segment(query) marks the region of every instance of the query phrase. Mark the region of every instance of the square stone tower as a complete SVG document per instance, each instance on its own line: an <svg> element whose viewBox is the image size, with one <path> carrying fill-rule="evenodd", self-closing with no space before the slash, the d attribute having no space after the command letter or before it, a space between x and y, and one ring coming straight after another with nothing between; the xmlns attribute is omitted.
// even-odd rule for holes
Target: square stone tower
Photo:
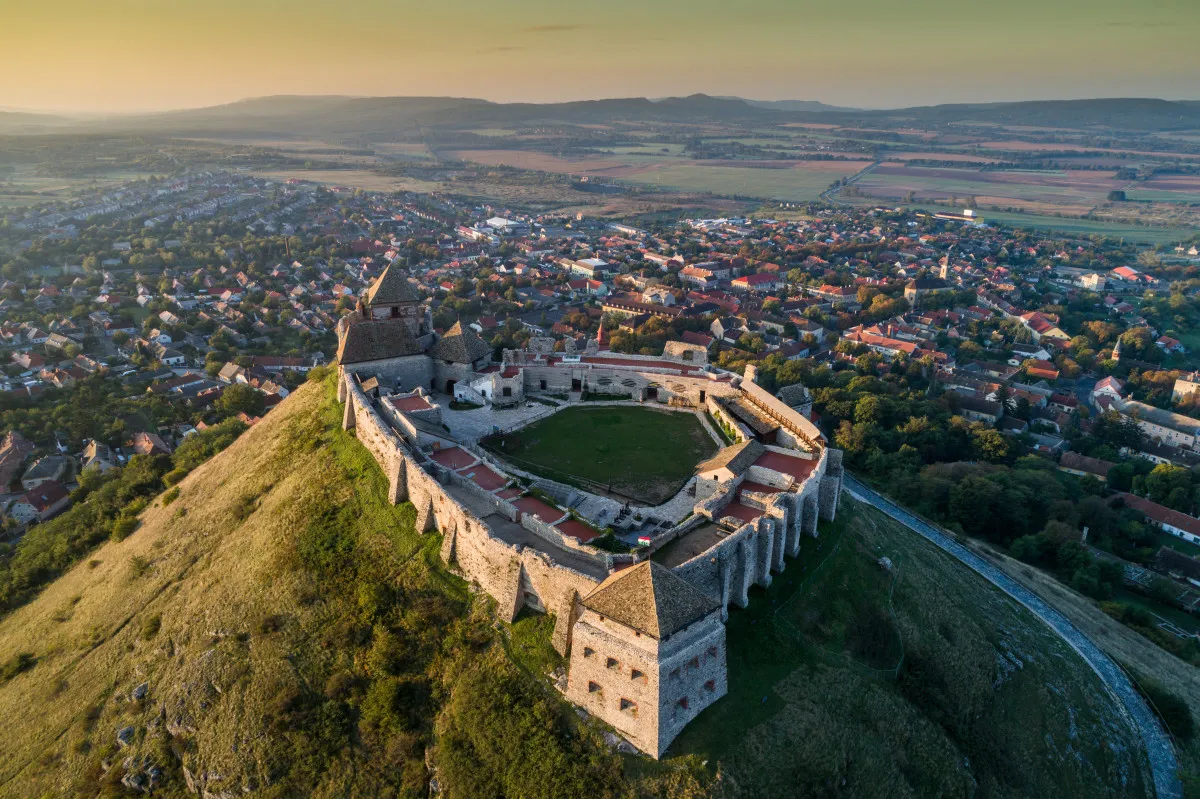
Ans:
<svg viewBox="0 0 1200 799"><path fill-rule="evenodd" d="M572 629L567 698L614 727L639 749L657 759L688 722L727 692L725 629L720 617L720 603L656 562L647 561L611 575L581 601L580 613Z"/></svg>

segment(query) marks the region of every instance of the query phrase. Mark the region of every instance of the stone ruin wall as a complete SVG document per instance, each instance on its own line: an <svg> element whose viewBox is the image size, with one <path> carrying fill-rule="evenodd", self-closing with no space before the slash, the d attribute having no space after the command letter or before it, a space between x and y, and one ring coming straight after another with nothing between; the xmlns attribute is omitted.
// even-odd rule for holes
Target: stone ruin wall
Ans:
<svg viewBox="0 0 1200 799"><path fill-rule="evenodd" d="M355 427L360 440L374 456L389 480L389 497L394 503L410 499L418 511L418 529L423 533L436 526L448 540L442 551L447 562L457 562L465 573L498 601L503 617L511 621L525 604L522 580L528 580L544 607L557 615L560 627L572 617L575 592L582 597L597 581L551 561L547 555L527 548L517 548L495 537L484 523L445 491L444 486L417 464L400 438L381 417L353 378L346 374L339 382L339 399L346 400L346 427ZM798 554L800 534L816 535L818 517L833 520L842 484L841 451L822 447L817 466L798 492L766 496L748 495L749 504L760 505L768 512L674 570L681 576L721 602L724 615L730 602L745 607L750 585L770 585L772 572L783 570L784 557ZM721 508L734 498L736 487L727 487L698 505L702 515L719 521ZM737 393L738 388L704 378L679 378L692 384L695 391L719 386L729 393ZM506 504L476 491L510 521L514 519ZM753 467L747 476L760 482L779 482L767 474L755 474ZM565 653L567 641L556 633L556 646ZM544 537L561 546L564 538L558 534ZM546 369L561 375L567 371L556 367ZM458 477L446 473L446 482Z"/></svg>

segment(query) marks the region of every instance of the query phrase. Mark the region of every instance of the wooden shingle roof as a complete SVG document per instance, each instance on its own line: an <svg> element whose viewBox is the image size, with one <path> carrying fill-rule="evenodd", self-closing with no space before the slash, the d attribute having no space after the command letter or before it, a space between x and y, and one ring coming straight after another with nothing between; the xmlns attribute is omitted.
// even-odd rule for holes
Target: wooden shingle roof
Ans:
<svg viewBox="0 0 1200 799"><path fill-rule="evenodd" d="M699 464L696 468L696 472L705 472L724 467L735 473L739 473L752 464L766 451L764 446L756 440L752 439L741 443L723 448L713 457Z"/></svg>
<svg viewBox="0 0 1200 799"><path fill-rule="evenodd" d="M478 336L473 329L463 327L460 320L435 344L431 351L431 356L437 359L462 364L470 364L490 354L492 349Z"/></svg>
<svg viewBox="0 0 1200 799"><path fill-rule="evenodd" d="M405 270L389 265L383 272L377 281L369 288L366 296L368 304L374 306L384 306L419 302L420 298L408 280L408 274Z"/></svg>
<svg viewBox="0 0 1200 799"><path fill-rule="evenodd" d="M349 325L339 344L337 359L340 364L349 364L419 354L424 351L421 345L412 335L405 320L401 319L386 319L359 322Z"/></svg>

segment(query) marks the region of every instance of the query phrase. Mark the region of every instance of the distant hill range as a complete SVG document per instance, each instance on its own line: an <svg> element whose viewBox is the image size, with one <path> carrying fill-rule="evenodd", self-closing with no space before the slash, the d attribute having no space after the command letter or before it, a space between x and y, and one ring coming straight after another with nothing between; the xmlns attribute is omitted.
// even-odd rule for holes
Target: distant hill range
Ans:
<svg viewBox="0 0 1200 799"><path fill-rule="evenodd" d="M420 97L279 96L248 99L225 105L160 113L76 121L45 115L0 113L0 133L70 128L75 131L160 133L165 135L284 136L359 136L376 139L413 134L424 128L456 129L609 123L617 119L632 122L720 122L752 125L807 120L846 125L910 124L936 127L952 123L976 123L1061 128L1098 128L1145 132L1200 129L1200 102L1130 98L945 105L883 110L866 110L838 107L814 101L763 101L700 94L659 99L623 98L557 103L496 103L472 98Z"/></svg>
<svg viewBox="0 0 1200 799"><path fill-rule="evenodd" d="M0 110L0 135L14 135L34 133L42 133L57 130L77 124L75 120L66 117L46 114L17 111Z"/></svg>

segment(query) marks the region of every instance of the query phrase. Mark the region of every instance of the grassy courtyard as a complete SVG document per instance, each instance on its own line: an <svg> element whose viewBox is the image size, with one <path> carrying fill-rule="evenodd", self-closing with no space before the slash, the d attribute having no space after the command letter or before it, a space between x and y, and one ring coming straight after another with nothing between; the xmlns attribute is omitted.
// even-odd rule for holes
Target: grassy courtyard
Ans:
<svg viewBox="0 0 1200 799"><path fill-rule="evenodd" d="M601 485L616 493L653 505L667 500L681 488L693 473L696 464L714 454L718 447L693 414L640 407L569 408L507 435L485 439L482 444L520 468L562 482L587 482Z"/></svg>

